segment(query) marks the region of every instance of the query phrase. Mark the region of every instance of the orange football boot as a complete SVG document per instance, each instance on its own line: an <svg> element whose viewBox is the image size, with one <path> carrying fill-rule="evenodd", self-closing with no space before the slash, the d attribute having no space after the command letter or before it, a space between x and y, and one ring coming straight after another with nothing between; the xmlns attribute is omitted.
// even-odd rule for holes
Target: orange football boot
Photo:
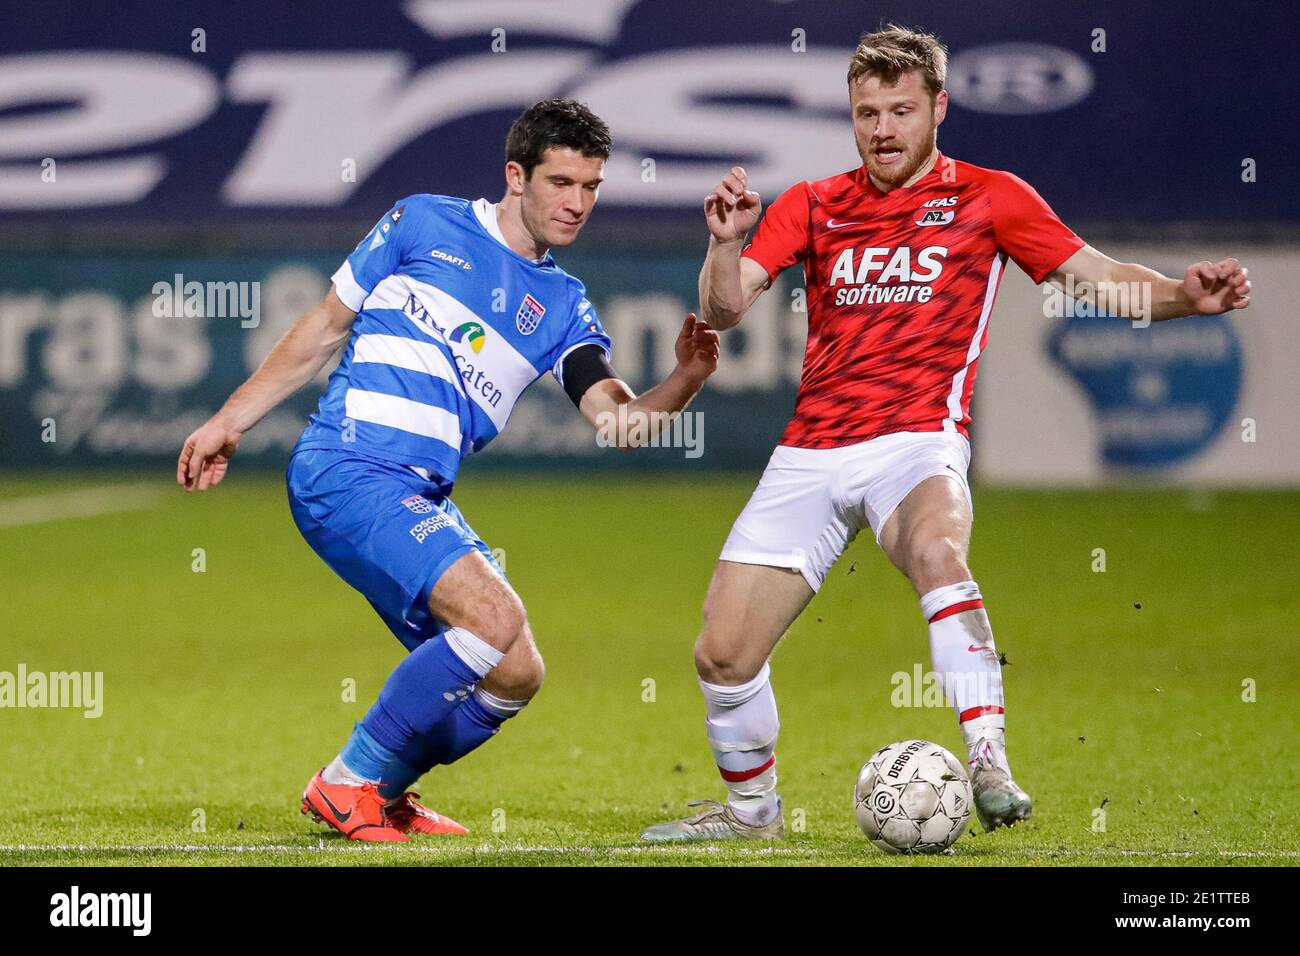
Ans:
<svg viewBox="0 0 1300 956"><path fill-rule="evenodd" d="M391 827L404 834L413 832L430 835L444 835L465 834L469 832L464 826L418 803L414 798L419 796L417 792L407 791L402 797L386 808L388 823Z"/></svg>
<svg viewBox="0 0 1300 956"><path fill-rule="evenodd" d="M372 842L408 842L409 838L396 828L385 806L385 800L378 792L376 784L367 782L359 786L329 784L322 779L323 770L314 776L303 793L301 811L332 827L350 839Z"/></svg>

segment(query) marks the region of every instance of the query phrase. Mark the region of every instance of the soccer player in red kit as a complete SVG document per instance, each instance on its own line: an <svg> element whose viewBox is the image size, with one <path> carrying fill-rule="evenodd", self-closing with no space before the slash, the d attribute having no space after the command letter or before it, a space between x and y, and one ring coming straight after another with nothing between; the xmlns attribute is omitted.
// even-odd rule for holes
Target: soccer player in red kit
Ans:
<svg viewBox="0 0 1300 956"><path fill-rule="evenodd" d="M723 548L708 590L694 658L707 706L706 734L728 791L728 802L700 801L691 817L650 827L641 838L652 841L782 837L785 831L776 779L777 710L769 678L771 653L856 533L869 525L883 551L913 585L928 623L931 659L961 724L978 816L986 831L1030 817L1032 800L1012 779L1006 753L1004 703L999 657L980 591L966 563L973 509L967 479L971 396L999 283L1009 258L1039 283L1073 284L1096 304L1126 318L1159 320L1245 308L1251 291L1246 272L1234 259L1192 264L1180 281L1136 264L1118 263L1092 248L1065 226L1032 188L1014 175L957 161L936 149L936 130L946 117L946 50L930 35L893 27L862 37L850 63L848 82L853 128L863 167L827 179L796 184L773 202L747 249L745 243L762 205L741 167L734 167L704 203L711 239L699 282L703 319L718 330L733 327L784 268L802 264L808 293L808 342L794 416ZM1136 288L1146 295L1111 295Z"/></svg>

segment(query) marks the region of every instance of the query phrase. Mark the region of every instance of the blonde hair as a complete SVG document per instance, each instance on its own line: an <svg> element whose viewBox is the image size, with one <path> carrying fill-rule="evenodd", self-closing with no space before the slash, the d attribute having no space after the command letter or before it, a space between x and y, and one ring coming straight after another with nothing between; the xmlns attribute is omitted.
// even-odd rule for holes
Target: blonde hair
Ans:
<svg viewBox="0 0 1300 956"><path fill-rule="evenodd" d="M886 28L862 35L851 59L848 74L848 82L850 86L863 76L875 76L884 84L892 86L907 72L920 71L927 89L932 99L944 88L947 68L947 51L945 46L933 35L890 24Z"/></svg>

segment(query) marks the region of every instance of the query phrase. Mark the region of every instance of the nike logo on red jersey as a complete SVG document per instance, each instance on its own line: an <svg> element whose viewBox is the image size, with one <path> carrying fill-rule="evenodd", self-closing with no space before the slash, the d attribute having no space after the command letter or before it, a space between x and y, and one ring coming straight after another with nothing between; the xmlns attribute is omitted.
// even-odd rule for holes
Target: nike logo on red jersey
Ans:
<svg viewBox="0 0 1300 956"><path fill-rule="evenodd" d="M828 219L826 225L828 229L832 229L841 228L846 226L859 225L864 224L860 222L835 222L834 219Z"/></svg>

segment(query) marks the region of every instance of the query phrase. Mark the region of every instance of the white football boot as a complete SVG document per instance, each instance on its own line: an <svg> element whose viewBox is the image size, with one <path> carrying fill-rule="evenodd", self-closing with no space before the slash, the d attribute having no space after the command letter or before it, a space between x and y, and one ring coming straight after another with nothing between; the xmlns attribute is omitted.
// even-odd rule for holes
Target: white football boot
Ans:
<svg viewBox="0 0 1300 956"><path fill-rule="evenodd" d="M761 827L743 822L737 817L728 805L709 800L689 802L687 806L703 808L691 817L647 827L640 835L641 841L657 843L747 839L784 839L785 831L783 816L779 810L773 820Z"/></svg>
<svg viewBox="0 0 1300 956"><path fill-rule="evenodd" d="M1027 819L1032 815L1032 801L1028 794L1014 782L1010 774L989 752L998 744L983 738L974 749L978 755L974 764L970 765L970 778L977 814L985 832L991 831L1000 826L1010 827L1019 821Z"/></svg>

